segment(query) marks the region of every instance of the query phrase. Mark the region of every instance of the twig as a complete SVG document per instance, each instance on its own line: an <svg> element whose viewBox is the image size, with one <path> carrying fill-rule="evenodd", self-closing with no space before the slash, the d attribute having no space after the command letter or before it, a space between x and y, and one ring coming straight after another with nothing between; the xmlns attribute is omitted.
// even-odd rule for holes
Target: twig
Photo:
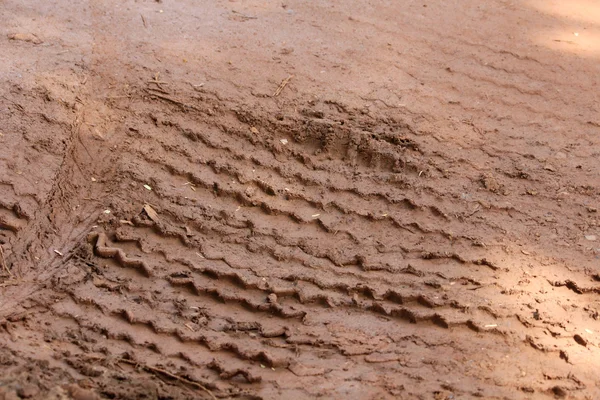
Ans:
<svg viewBox="0 0 600 400"><path fill-rule="evenodd" d="M469 288L465 290L468 290L473 291L478 290L487 286L490 286L488 285L479 285L481 286L477 286L473 288Z"/></svg>
<svg viewBox="0 0 600 400"><path fill-rule="evenodd" d="M575 42L573 41L565 40L555 39L552 41L566 43L571 44L575 44Z"/></svg>
<svg viewBox="0 0 600 400"><path fill-rule="evenodd" d="M123 98L131 98L131 95L116 95L114 96L105 96L105 99L108 100ZM94 126L96 125L88 124L86 125Z"/></svg>
<svg viewBox="0 0 600 400"><path fill-rule="evenodd" d="M161 85L164 84L168 84L167 82L161 81L160 82L159 77L160 73L158 71L150 82L147 83L153 83L164 92L167 93Z"/></svg>
<svg viewBox="0 0 600 400"><path fill-rule="evenodd" d="M3 248L4 247L0 246L0 260L2 263L3 268L9 275L9 276L13 277L13 275L9 268L8 267L5 258Z"/></svg>
<svg viewBox="0 0 600 400"><path fill-rule="evenodd" d="M249 16L247 15L234 10L232 10L232 13L236 14L242 17L243 18L250 20L251 19L257 19L258 17L253 16Z"/></svg>
<svg viewBox="0 0 600 400"><path fill-rule="evenodd" d="M141 14L140 14L144 27L147 28L147 27L146 21L143 15Z"/></svg>
<svg viewBox="0 0 600 400"><path fill-rule="evenodd" d="M179 106L183 108L189 108L194 110L199 111L196 107L188 105L180 101L158 93L153 92L149 91L153 89L147 89L147 92L151 95L169 102Z"/></svg>
<svg viewBox="0 0 600 400"><path fill-rule="evenodd" d="M159 83L152 81L147 82L150 83L155 83L157 85L158 89L150 88L150 90L156 91L165 94L169 94L169 92L163 89L162 88Z"/></svg>
<svg viewBox="0 0 600 400"><path fill-rule="evenodd" d="M415 234L415 232L411 229L405 226L401 225L399 225L400 228L405 230L413 234Z"/></svg>
<svg viewBox="0 0 600 400"><path fill-rule="evenodd" d="M393 105L389 104L385 101L383 99L377 98L371 98L360 96L362 100L375 102L378 101L385 105L386 107L391 108L398 108L398 106Z"/></svg>
<svg viewBox="0 0 600 400"><path fill-rule="evenodd" d="M216 396L207 388L199 383L179 376L160 368L152 367L129 359L119 358L116 362L121 362L137 367L139 367L148 372L156 374L161 374L176 380L195 387L204 391L214 400L217 400Z"/></svg>
<svg viewBox="0 0 600 400"><path fill-rule="evenodd" d="M273 97L275 97L279 96L279 95L289 82L294 76L295 75L290 75L288 78L284 79L275 92L274 91Z"/></svg>

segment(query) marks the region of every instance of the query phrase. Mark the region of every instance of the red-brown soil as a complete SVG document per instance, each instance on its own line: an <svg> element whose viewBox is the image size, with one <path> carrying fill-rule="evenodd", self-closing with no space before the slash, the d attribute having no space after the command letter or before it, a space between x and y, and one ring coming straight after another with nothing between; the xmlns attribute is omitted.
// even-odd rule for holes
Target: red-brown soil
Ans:
<svg viewBox="0 0 600 400"><path fill-rule="evenodd" d="M97 399L303 399L470 399L600 398L600 171L600 10L594 1L309 1L1 0L0 10L0 398Z"/></svg>

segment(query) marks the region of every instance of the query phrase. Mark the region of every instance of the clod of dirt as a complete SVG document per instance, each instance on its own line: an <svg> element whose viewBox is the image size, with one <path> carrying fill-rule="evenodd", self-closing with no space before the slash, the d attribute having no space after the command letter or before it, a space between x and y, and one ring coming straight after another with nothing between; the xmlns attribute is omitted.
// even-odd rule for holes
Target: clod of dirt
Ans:
<svg viewBox="0 0 600 400"><path fill-rule="evenodd" d="M319 119L323 119L325 116L324 112L319 110L315 110L307 108L305 108L301 110L301 114L307 117L310 117Z"/></svg>
<svg viewBox="0 0 600 400"><path fill-rule="evenodd" d="M567 351L561 350L560 351L560 358L564 360L568 363L569 362L569 358L568 353L565 352Z"/></svg>
<svg viewBox="0 0 600 400"><path fill-rule="evenodd" d="M325 370L323 368L313 367L306 366L299 363L293 363L288 368L294 375L299 376L316 376L324 374Z"/></svg>
<svg viewBox="0 0 600 400"><path fill-rule="evenodd" d="M24 386L17 389L17 395L21 398L32 398L36 396L39 392L39 391L38 387L32 384L29 384Z"/></svg>
<svg viewBox="0 0 600 400"><path fill-rule="evenodd" d="M566 397L568 393L567 394L567 390L559 386L556 386L552 388L552 391L556 397L561 398Z"/></svg>
<svg viewBox="0 0 600 400"><path fill-rule="evenodd" d="M75 385L71 385L68 389L69 394L73 400L98 400L99 396L94 393L94 392L87 390Z"/></svg>
<svg viewBox="0 0 600 400"><path fill-rule="evenodd" d="M379 354L381 353L375 353L365 356L365 361L369 363L383 363L387 362L396 361L400 358L397 354L391 353Z"/></svg>
<svg viewBox="0 0 600 400"><path fill-rule="evenodd" d="M503 185L497 181L498 180L493 177L488 175L483 175L480 179L481 182L484 188L488 190L493 193L499 193L503 190Z"/></svg>
<svg viewBox="0 0 600 400"><path fill-rule="evenodd" d="M442 391L436 391L432 394L434 394L433 399L438 400L450 400L455 398L453 394L453 393L450 392L445 390L440 390Z"/></svg>
<svg viewBox="0 0 600 400"><path fill-rule="evenodd" d="M270 293L267 298L268 302L272 304L276 304L277 302L277 295L274 293Z"/></svg>
<svg viewBox="0 0 600 400"><path fill-rule="evenodd" d="M244 194L249 198L253 197L256 192L256 188L250 187L249 187L245 190Z"/></svg>
<svg viewBox="0 0 600 400"><path fill-rule="evenodd" d="M23 41L28 42L35 44L42 44L40 43L44 42L35 35L30 33L14 33L16 34L11 34L7 37L11 40Z"/></svg>

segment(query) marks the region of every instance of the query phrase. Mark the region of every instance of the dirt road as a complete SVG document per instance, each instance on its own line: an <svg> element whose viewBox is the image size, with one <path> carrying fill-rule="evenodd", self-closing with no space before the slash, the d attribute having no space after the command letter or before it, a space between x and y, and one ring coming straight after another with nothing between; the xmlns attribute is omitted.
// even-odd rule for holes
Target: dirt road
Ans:
<svg viewBox="0 0 600 400"><path fill-rule="evenodd" d="M599 398L600 338L600 94L600 9L594 1L301 1L85 0L1 0L0 23L0 398L217 399L470 399Z"/></svg>

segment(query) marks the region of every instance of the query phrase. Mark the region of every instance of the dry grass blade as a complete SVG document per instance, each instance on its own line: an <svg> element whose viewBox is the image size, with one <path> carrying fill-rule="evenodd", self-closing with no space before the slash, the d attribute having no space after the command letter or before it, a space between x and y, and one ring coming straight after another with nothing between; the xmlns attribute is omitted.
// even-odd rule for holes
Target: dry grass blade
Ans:
<svg viewBox="0 0 600 400"><path fill-rule="evenodd" d="M259 17L251 16L247 15L234 10L231 12L234 14L240 15L239 16L246 20L256 19Z"/></svg>
<svg viewBox="0 0 600 400"><path fill-rule="evenodd" d="M274 91L273 97L277 97L282 91L293 77L293 75L290 75L288 78L284 79L275 92Z"/></svg>
<svg viewBox="0 0 600 400"><path fill-rule="evenodd" d="M156 374L160 374L202 390L206 392L213 400L217 400L216 396L209 389L197 382L181 377L163 369L149 366L129 359L119 358L116 362L122 362L142 369L148 372Z"/></svg>
<svg viewBox="0 0 600 400"><path fill-rule="evenodd" d="M8 266L5 259L3 248L4 247L0 246L0 262L2 263L2 267L7 274L12 277L14 276L8 267Z"/></svg>
<svg viewBox="0 0 600 400"><path fill-rule="evenodd" d="M157 223L159 221L159 217L157 212L148 204L145 204L143 208L143 210L146 214L152 221Z"/></svg>
<svg viewBox="0 0 600 400"><path fill-rule="evenodd" d="M197 111L202 111L197 108L193 106L187 104L180 101L164 95L154 92L158 90L149 88L145 91L150 95L163 100L179 106L183 109L185 110L187 109L191 109Z"/></svg>

